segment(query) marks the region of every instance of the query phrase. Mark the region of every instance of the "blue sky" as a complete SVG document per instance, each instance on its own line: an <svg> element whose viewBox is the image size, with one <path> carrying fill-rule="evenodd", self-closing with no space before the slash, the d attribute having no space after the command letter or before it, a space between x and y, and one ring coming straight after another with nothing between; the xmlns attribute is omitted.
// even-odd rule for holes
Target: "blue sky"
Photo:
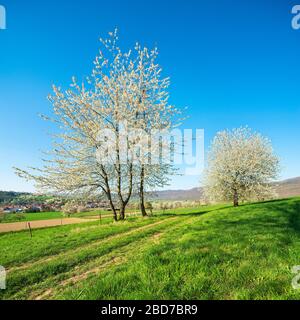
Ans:
<svg viewBox="0 0 300 320"><path fill-rule="evenodd" d="M73 74L79 79L88 75L99 46L98 38L118 26L122 48L128 48L138 41L150 47L158 46L160 53L159 61L166 75L170 75L172 81L171 100L177 106L188 106L190 118L184 123L186 128L205 128L206 146L218 130L247 125L271 138L275 149L282 161L282 178L300 176L299 158L300 74L299 52L300 48L300 32L291 28L291 8L298 1L278 0L177 0L169 1L165 0L141 1L134 0L96 1L89 0L81 1L32 1L0 0L7 10L7 30L0 30L0 190L32 191L32 185L15 176L12 167L40 166L41 150L47 150L51 144L48 133L52 129L38 117L38 113L50 113L51 106L46 99L53 83L64 86L68 85ZM170 188L174 189L199 186L199 176L175 177Z"/></svg>

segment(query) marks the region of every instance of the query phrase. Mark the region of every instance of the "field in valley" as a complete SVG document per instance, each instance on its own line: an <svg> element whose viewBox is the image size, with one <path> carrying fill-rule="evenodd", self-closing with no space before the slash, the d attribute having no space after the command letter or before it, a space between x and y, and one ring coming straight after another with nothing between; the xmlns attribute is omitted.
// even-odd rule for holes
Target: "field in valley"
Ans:
<svg viewBox="0 0 300 320"><path fill-rule="evenodd" d="M9 214L4 215L0 220L0 224L1 223L24 222L41 220L60 219L66 218L66 216L63 212L57 211L53 212L47 212L31 213ZM112 213L108 211L104 210L94 210L96 211L77 213L70 215L75 218L82 218L95 216L99 216L99 214L103 215L111 215Z"/></svg>
<svg viewBox="0 0 300 320"><path fill-rule="evenodd" d="M34 230L32 238L24 231L0 234L0 262L7 270L7 290L0 290L0 299L300 299L300 291L292 288L291 281L295 275L291 271L292 266L300 265L300 198L294 198L261 203L245 205L235 208L223 205L203 207L194 209L178 209L156 214L150 218L130 217L126 221L114 223L109 219L98 220L74 225L68 225Z"/></svg>

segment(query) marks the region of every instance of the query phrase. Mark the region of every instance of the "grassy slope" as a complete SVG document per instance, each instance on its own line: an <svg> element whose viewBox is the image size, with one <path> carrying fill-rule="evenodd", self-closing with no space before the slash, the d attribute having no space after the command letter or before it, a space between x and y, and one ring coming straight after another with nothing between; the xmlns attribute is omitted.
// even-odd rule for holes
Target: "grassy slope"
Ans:
<svg viewBox="0 0 300 320"><path fill-rule="evenodd" d="M294 276L290 271L293 265L300 265L300 198L257 204L247 205L237 208L229 208L217 206L191 210L183 210L147 219L133 218L123 223L107 223L100 227L95 221L78 226L65 226L35 231L33 239L29 239L27 232L22 232L0 235L0 264L9 269L8 278L8 289L0 292L0 299L34 299L38 298L51 299L59 298L68 299L269 299L300 298L300 292L292 288L291 281Z"/></svg>

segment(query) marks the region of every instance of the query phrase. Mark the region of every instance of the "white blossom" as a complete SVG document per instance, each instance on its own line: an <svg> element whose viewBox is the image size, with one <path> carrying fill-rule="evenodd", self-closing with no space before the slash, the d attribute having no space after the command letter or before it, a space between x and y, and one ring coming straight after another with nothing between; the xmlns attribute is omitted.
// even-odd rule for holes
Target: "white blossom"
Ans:
<svg viewBox="0 0 300 320"><path fill-rule="evenodd" d="M274 196L274 192L272 184L277 177L279 170L279 159L274 153L270 140L257 133L252 132L248 127L219 132L214 139L208 155L208 165L205 171L204 178L204 183L205 193L208 198L215 201L232 201L236 207L239 203L239 200L266 199Z"/></svg>

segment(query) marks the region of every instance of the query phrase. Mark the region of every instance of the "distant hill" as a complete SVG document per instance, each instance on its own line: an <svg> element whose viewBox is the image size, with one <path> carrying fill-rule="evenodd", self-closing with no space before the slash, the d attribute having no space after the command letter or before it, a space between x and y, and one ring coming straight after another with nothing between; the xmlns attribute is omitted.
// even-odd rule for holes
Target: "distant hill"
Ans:
<svg viewBox="0 0 300 320"><path fill-rule="evenodd" d="M202 188L198 187L200 188L194 188L186 190L169 190L153 192L152 199L155 200L176 200L180 201L187 200L199 200L203 192Z"/></svg>
<svg viewBox="0 0 300 320"><path fill-rule="evenodd" d="M276 190L280 198L290 197L295 196L300 196L300 177L296 177L296 178L289 179L279 182L277 188L276 186Z"/></svg>
<svg viewBox="0 0 300 320"><path fill-rule="evenodd" d="M203 192L202 188L194 188L186 190L172 190L158 191L153 193L153 200L168 200L172 201L177 200L181 201L184 200L199 200ZM286 180L276 183L276 190L279 198L283 198L295 196L300 196L300 177L295 178Z"/></svg>
<svg viewBox="0 0 300 320"><path fill-rule="evenodd" d="M194 188L186 190L169 190L153 192L151 196L152 200L162 200L177 201L192 200L192 201L200 199L203 193L203 189L201 187L197 188ZM283 198L295 196L300 196L300 176L295 178L289 179L276 183L276 189L279 198ZM11 191L9 192L4 191L0 191L0 203L8 202L21 195L29 195L29 193L20 193Z"/></svg>
<svg viewBox="0 0 300 320"><path fill-rule="evenodd" d="M30 193L23 193L11 191L0 191L0 203L7 203L16 198L19 196L23 195L27 195Z"/></svg>

